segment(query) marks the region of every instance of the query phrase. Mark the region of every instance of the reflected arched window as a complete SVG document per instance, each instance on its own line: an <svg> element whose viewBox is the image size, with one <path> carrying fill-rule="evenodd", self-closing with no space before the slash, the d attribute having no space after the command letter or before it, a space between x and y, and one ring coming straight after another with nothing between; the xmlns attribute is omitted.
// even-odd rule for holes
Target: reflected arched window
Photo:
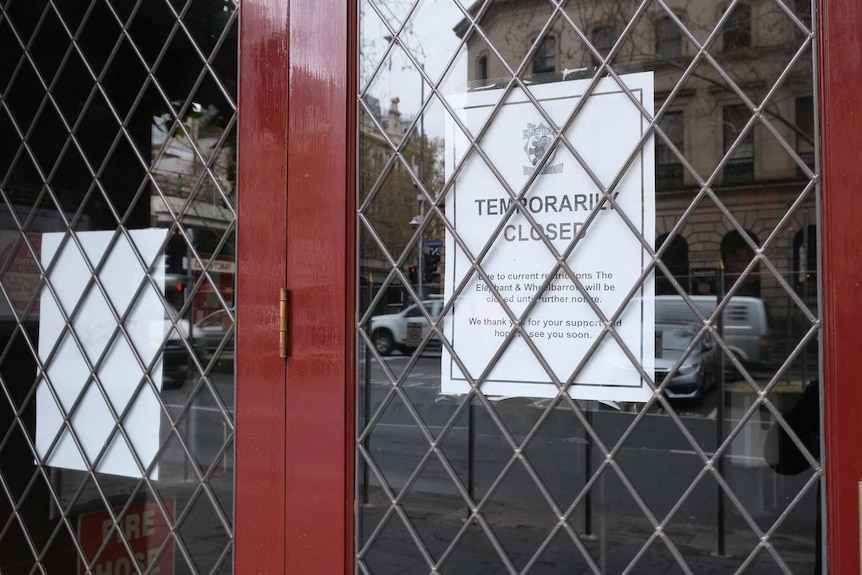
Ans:
<svg viewBox="0 0 862 575"><path fill-rule="evenodd" d="M684 289L688 288L689 282L689 247L687 241L681 235L676 235L670 240L670 244L662 255L661 260L671 274ZM678 293L667 276L657 268L656 272L655 293L659 295L676 294ZM668 239L670 234L666 233L659 236L656 241L656 250L660 249Z"/></svg>
<svg viewBox="0 0 862 575"><path fill-rule="evenodd" d="M655 51L658 56L669 59L674 59L682 57L682 31L668 15L656 22L656 42Z"/></svg>
<svg viewBox="0 0 862 575"><path fill-rule="evenodd" d="M601 26L593 29L591 40L594 47L602 59L606 59L610 53L617 39L617 35L613 27L609 26ZM593 57L593 66L600 66L601 60Z"/></svg>
<svg viewBox="0 0 862 575"><path fill-rule="evenodd" d="M755 150L754 129L752 128L746 134L729 159L724 168L722 181L726 184L732 184L747 183L754 179L754 160ZM723 121L723 149L726 154L736 142L750 118L752 113L745 104L735 104L722 107Z"/></svg>
<svg viewBox="0 0 862 575"><path fill-rule="evenodd" d="M679 158L662 137L656 135L655 142L656 184L660 190L682 185L684 180L684 168ZM667 111L658 123L664 134L680 152L685 153L684 146L684 119L683 110Z"/></svg>
<svg viewBox="0 0 862 575"><path fill-rule="evenodd" d="M795 98L795 111L796 151L800 154L801 158L813 172L815 165L815 149L814 145L815 137L815 110L813 97L809 95ZM801 177L805 177L804 171L797 168L797 175Z"/></svg>
<svg viewBox="0 0 862 575"><path fill-rule="evenodd" d="M488 80L488 59L486 55L482 55L478 60L477 65L477 80Z"/></svg>
<svg viewBox="0 0 862 575"><path fill-rule="evenodd" d="M541 40L534 53L532 58L533 74L555 73L556 69L556 50L557 52L556 37L548 35Z"/></svg>
<svg viewBox="0 0 862 575"><path fill-rule="evenodd" d="M725 22L722 32L723 46L724 50L729 50L752 47L752 17L751 6L747 4L738 4Z"/></svg>
<svg viewBox="0 0 862 575"><path fill-rule="evenodd" d="M795 0L795 12L806 26L810 27L812 22L812 0Z"/></svg>
<svg viewBox="0 0 862 575"><path fill-rule="evenodd" d="M744 270L754 258L755 254L749 242L736 230L732 230L721 239L720 252L725 274L725 291L728 291L739 281ZM742 296L761 297L760 266L759 261L747 276L741 279L741 283L733 295ZM759 241L756 235L750 230L744 230L754 245L759 246Z"/></svg>

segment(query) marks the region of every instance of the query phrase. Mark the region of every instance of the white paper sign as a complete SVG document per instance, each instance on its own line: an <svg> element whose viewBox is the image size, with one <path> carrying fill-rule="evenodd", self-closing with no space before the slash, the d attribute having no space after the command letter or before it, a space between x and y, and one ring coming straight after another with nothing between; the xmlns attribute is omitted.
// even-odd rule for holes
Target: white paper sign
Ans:
<svg viewBox="0 0 862 575"><path fill-rule="evenodd" d="M134 477L142 476L128 444L119 432L113 434L116 424L98 387L91 382L85 357L93 366L105 355L96 372L118 417L128 408L121 424L144 468L151 464L159 447L161 412L157 396L147 384L137 391L144 375L126 339L121 335L112 338L117 325L104 296L95 285L88 286L91 275L77 246L68 239L58 254L64 233L47 233L42 236L41 263L46 267L57 257L48 279L63 309L69 316L82 299L82 305L72 322L84 354L66 329L58 303L45 286L42 290L39 324L39 356L41 362L47 362L46 374L56 396L56 400L44 377L38 382L36 444L38 454L48 466L85 471L88 467L69 429L64 429L64 414L71 415L70 424L91 466L105 444L110 444L95 468L98 472ZM132 307L124 326L134 347L146 366L152 361L165 335L164 308L155 289L149 284L135 295L144 278L144 272L126 238L120 237L113 246L99 278L120 318ZM168 233L164 228L130 231L133 243L147 264L157 262L152 274L159 291L164 291L164 262L159 251ZM114 234L113 230L76 233L93 268L102 259ZM162 368L159 361L151 375L156 387L161 390ZM149 477L158 479L158 467L154 466ZM61 439L51 448L61 429Z"/></svg>
<svg viewBox="0 0 862 575"><path fill-rule="evenodd" d="M589 297L608 319L614 316L626 300L630 302L612 326L636 361L650 375L654 368L654 292L652 274L640 281L650 259L640 240L620 215L622 211L650 246L655 237L654 156L652 137L640 144L650 122L614 80L604 77L593 90L564 135L604 187L611 186L621 171L625 174L611 190L620 210L601 202L602 192L572 152L560 143L544 164L538 164L555 137L553 128L521 90L511 91L478 144L490 162L471 149L468 137L451 121L446 139L446 174L451 177L461 159L468 156L446 201L446 214L473 257L479 258L488 243L492 243L479 264L526 331L548 366L544 366L520 334L503 346L513 326L488 284L472 269L470 259L449 233L446 238L445 295L448 302L465 278L469 278L443 328L471 379L485 375L481 389L487 395L553 397L559 393L548 370L564 384L578 371L568 392L575 398L620 401L645 401L651 394L636 366L609 333L594 347L605 326L588 301ZM590 82L578 80L533 86L530 90L558 128L565 125ZM451 100L458 116L475 138L504 91L490 90L464 94ZM524 213L530 214L560 255L578 241L566 260L587 292L583 292L559 269L546 291L539 290L558 262ZM444 347L442 358L442 393L466 393L469 389L468 379ZM653 109L653 73L622 75L622 79L649 115ZM541 170L523 198L519 210L507 217L512 198L487 164L491 164L512 191L518 195L536 170ZM535 298L541 299L528 315L522 313Z"/></svg>

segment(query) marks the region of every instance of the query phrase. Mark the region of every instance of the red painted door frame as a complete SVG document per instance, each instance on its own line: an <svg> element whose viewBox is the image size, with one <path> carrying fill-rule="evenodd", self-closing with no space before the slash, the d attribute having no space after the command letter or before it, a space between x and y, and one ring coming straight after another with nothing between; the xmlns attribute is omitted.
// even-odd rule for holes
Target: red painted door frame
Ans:
<svg viewBox="0 0 862 575"><path fill-rule="evenodd" d="M350 159L353 85L348 50L352 40L352 11L343 0L242 0L241 7L239 146L239 185L238 274L236 536L235 573L293 573L333 575L352 571L353 498L353 353L353 274ZM289 356L286 361L278 356L278 304L280 288L289 289Z"/></svg>
<svg viewBox="0 0 862 575"><path fill-rule="evenodd" d="M352 571L353 497L353 411L354 365L352 360L354 257L350 200L353 187L350 169L352 84L347 56L350 34L348 8L343 0L292 0L290 7L287 216L287 283L291 300L291 348L287 365L286 478L287 502L285 535L286 573L307 574L335 574Z"/></svg>
<svg viewBox="0 0 862 575"><path fill-rule="evenodd" d="M353 570L353 311L355 274L352 190L354 183L355 3L342 0L243 0L241 17L238 274L236 573L352 574ZM862 385L857 384L862 367L858 344L862 339L862 261L858 247L862 242L862 166L858 128L862 111L862 4L855 0L820 0L820 113L821 117L823 298L829 572L850 575L860 573L859 481L862 477L862 457L856 443L862 435ZM290 288L291 340L288 362L278 358L278 289Z"/></svg>
<svg viewBox="0 0 862 575"><path fill-rule="evenodd" d="M235 573L283 573L285 564L286 471L285 442L286 390L285 381L286 364L278 352L278 311L279 289L285 287L286 267L287 111L288 21L287 0L249 0L241 3L238 174L238 269L243 271L237 274L236 432Z"/></svg>
<svg viewBox="0 0 862 575"><path fill-rule="evenodd" d="M858 352L862 338L862 258L859 253L862 242L862 164L859 127L862 114L862 3L857 0L820 0L821 31L819 44L821 143L821 159L823 192L822 211L823 295L825 399L824 425L826 450L829 573L842 574L860 574L860 534L859 483L862 478L862 386L859 382L862 371L862 355Z"/></svg>

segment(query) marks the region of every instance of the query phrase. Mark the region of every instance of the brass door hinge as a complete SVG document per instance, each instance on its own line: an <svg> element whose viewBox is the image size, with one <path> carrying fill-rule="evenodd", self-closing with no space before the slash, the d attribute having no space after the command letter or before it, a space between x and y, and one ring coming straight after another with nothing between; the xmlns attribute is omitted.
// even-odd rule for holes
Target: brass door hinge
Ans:
<svg viewBox="0 0 862 575"><path fill-rule="evenodd" d="M279 358L288 358L288 289L281 288L279 296Z"/></svg>

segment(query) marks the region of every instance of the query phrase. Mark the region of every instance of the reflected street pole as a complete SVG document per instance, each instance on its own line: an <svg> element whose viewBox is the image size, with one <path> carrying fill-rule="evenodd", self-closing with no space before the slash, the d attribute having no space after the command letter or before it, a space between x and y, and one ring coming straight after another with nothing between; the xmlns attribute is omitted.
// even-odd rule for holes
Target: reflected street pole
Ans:
<svg viewBox="0 0 862 575"><path fill-rule="evenodd" d="M423 261L423 254L422 254L424 239L423 241L424 232L420 234L420 238L416 262L417 262L416 277L416 287L420 300L424 300L423 287L422 269ZM420 226L424 217L424 202L420 201L420 215L413 217L410 222L410 226L415 230ZM421 194L417 195L417 199L421 197Z"/></svg>
<svg viewBox="0 0 862 575"><path fill-rule="evenodd" d="M800 263L802 293L805 302L808 303L808 268L809 264L808 259L809 239L809 215L807 209L803 211L802 234L803 232L801 253L798 255ZM802 387L804 388L808 380L808 350L806 349L802 355ZM804 262L804 267L801 263Z"/></svg>
<svg viewBox="0 0 862 575"><path fill-rule="evenodd" d="M420 103L419 107L420 111L419 124L419 163L418 170L414 167L420 184L417 188L417 193L416 198L419 205L419 225L423 225L425 213L425 198L422 192L421 186L424 186L424 167L425 145L424 122L424 114L420 112L424 101L424 62L420 70ZM420 233L419 244L417 275L417 282L418 292L421 299L425 299L424 286L424 230Z"/></svg>
<svg viewBox="0 0 862 575"><path fill-rule="evenodd" d="M419 243L417 273L417 285L419 297L424 300L425 296L424 291L424 270L423 266L424 262L423 254L424 250L424 229L420 234ZM419 225L421 226L424 219L424 198L421 193L417 194L417 199L419 203L420 212L419 219Z"/></svg>
<svg viewBox="0 0 862 575"><path fill-rule="evenodd" d="M725 399L725 354L722 350L719 363L717 389L716 428L716 452L723 441L724 437ZM725 494L720 484L718 484L717 503L717 546L715 556L726 556L725 517ZM716 301L717 309L725 295L725 282L723 261L719 258L718 269L718 280ZM724 342L724 330L723 311L717 315L716 325L719 336ZM719 456L714 465L719 476L724 477L725 465L723 456Z"/></svg>
<svg viewBox="0 0 862 575"><path fill-rule="evenodd" d="M584 505L584 536L592 540L595 538L593 531L592 518L592 488L585 494ZM584 463L585 473L584 477L585 481L585 485L590 480L592 468L592 458L593 442L592 437L589 433L587 427L584 427L585 443L584 449L585 453L585 459ZM593 422L593 412L594 404L590 400L585 415L589 427L592 428Z"/></svg>
<svg viewBox="0 0 862 575"><path fill-rule="evenodd" d="M468 434L467 443L467 489L471 504L475 502L475 478L474 480L475 467L474 463L475 459L475 406L474 402L475 398L471 397L468 407L468 417L467 430ZM472 514L472 510L468 509L468 519Z"/></svg>

